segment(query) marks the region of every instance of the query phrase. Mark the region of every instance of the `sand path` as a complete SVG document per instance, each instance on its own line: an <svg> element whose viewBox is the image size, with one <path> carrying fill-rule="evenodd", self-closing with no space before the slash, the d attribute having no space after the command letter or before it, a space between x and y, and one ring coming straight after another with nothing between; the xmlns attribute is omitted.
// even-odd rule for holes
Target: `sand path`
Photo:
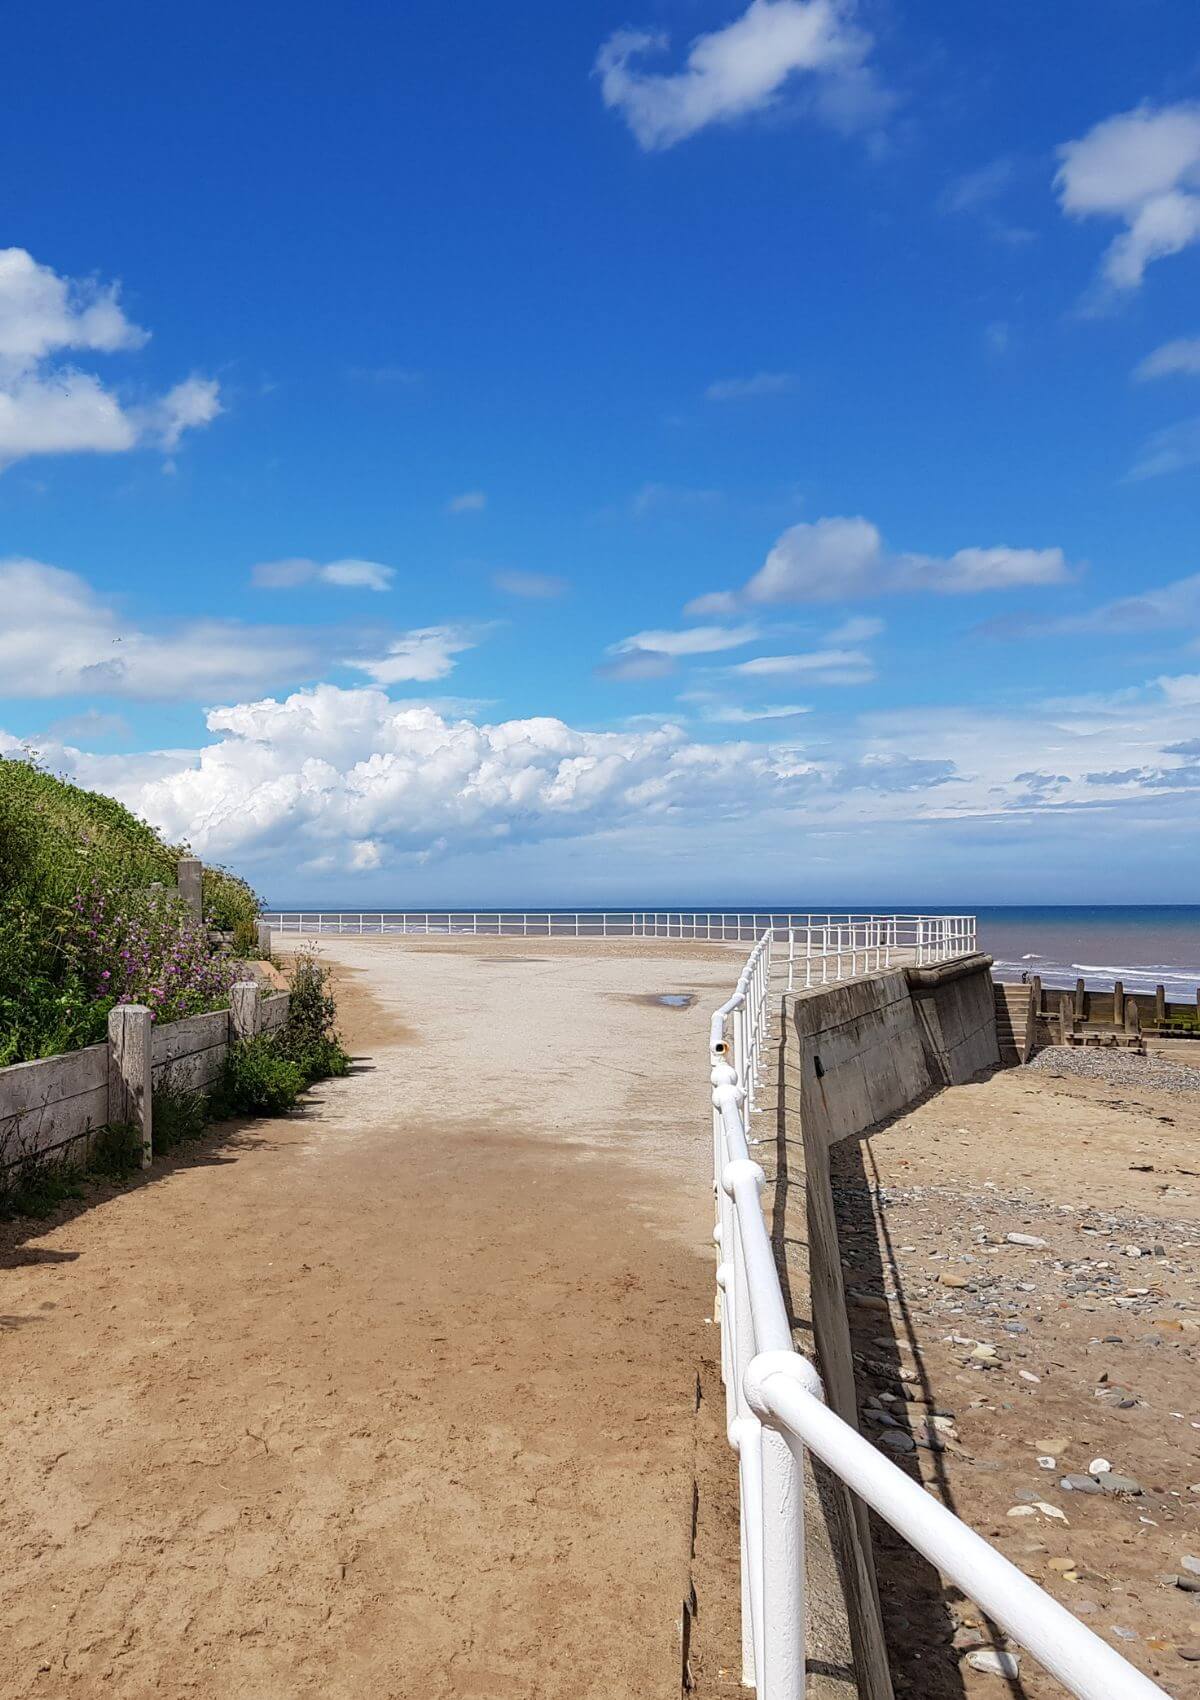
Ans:
<svg viewBox="0 0 1200 1700"><path fill-rule="evenodd" d="M0 1696L438 1697L648 1696L678 1693L680 1600L687 1584L697 1366L712 1374L711 1265L704 1032L708 1011L733 982L739 954L719 946L330 940L326 954L346 969L344 1028L363 1065L352 1078L319 1088L302 1116L255 1123L153 1171L147 1182L1 1240ZM696 994L692 1008L663 1008L650 1000L665 991Z"/></svg>

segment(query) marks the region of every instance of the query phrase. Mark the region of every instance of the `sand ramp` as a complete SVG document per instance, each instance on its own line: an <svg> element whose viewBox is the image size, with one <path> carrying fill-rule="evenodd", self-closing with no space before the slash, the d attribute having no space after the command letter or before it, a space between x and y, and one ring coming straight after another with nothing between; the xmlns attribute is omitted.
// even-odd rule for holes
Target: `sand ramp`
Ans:
<svg viewBox="0 0 1200 1700"><path fill-rule="evenodd" d="M3 1448L0 1696L53 1695L424 1696L645 1696L679 1691L679 1603L687 1584L696 1371L713 1353L704 1034L708 1010L730 984L737 952L693 948L335 940L326 953L346 969L345 1028L362 1070L318 1090L305 1115L254 1125L53 1226L35 1225L3 1240ZM691 1008L655 1004L657 993L695 994Z"/></svg>

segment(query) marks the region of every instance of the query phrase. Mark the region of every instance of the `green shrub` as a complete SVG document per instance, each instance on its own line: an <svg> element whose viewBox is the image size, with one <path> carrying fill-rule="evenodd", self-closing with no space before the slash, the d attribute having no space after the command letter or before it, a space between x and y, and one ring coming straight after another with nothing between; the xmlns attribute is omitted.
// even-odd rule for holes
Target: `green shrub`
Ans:
<svg viewBox="0 0 1200 1700"><path fill-rule="evenodd" d="M336 1029L336 1002L330 986L330 970L320 964L315 951L297 952L289 982L290 992L288 1017L275 1038L279 1052L300 1066L307 1085L319 1079L348 1074L350 1060L342 1045Z"/></svg>
<svg viewBox="0 0 1200 1700"><path fill-rule="evenodd" d="M140 1132L126 1124L112 1124L99 1130L91 1139L86 1168L92 1173L112 1180L123 1180L142 1169L142 1144ZM157 1098L154 1108L157 1114Z"/></svg>
<svg viewBox="0 0 1200 1700"><path fill-rule="evenodd" d="M223 1114L246 1114L279 1115L290 1109L309 1083L297 1062L282 1053L274 1036L259 1035L236 1043L229 1047L218 1097L219 1108Z"/></svg>
<svg viewBox="0 0 1200 1700"><path fill-rule="evenodd" d="M232 933L234 952L242 958L253 958L259 955L257 929L260 906L258 897L248 883L225 868L206 866L203 870L203 909L205 922L213 928Z"/></svg>
<svg viewBox="0 0 1200 1700"><path fill-rule="evenodd" d="M204 1092L174 1087L168 1078L155 1085L153 1096L153 1125L152 1136L154 1152L164 1154L183 1142L196 1139L203 1133L211 1117L209 1100Z"/></svg>

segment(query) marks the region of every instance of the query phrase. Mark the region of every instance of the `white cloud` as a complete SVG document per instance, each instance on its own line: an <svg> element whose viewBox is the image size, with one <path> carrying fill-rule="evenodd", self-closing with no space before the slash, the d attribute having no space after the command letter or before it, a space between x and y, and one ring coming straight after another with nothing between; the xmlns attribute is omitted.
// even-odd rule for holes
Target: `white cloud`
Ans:
<svg viewBox="0 0 1200 1700"><path fill-rule="evenodd" d="M1127 476L1129 481L1140 481L1176 472L1200 464L1200 414L1182 420L1151 435L1141 447Z"/></svg>
<svg viewBox="0 0 1200 1700"><path fill-rule="evenodd" d="M705 391L706 399L719 402L734 401L791 392L795 389L797 381L794 374L783 372L760 372L751 377L721 380L711 383Z"/></svg>
<svg viewBox="0 0 1200 1700"><path fill-rule="evenodd" d="M1140 382L1175 375L1200 376L1200 337L1176 339L1161 346L1143 359L1134 370L1134 378Z"/></svg>
<svg viewBox="0 0 1200 1700"><path fill-rule="evenodd" d="M492 582L497 589L507 594L528 599L552 599L563 595L568 588L568 581L560 576L519 570L505 570L493 573Z"/></svg>
<svg viewBox="0 0 1200 1700"><path fill-rule="evenodd" d="M484 724L452 710L392 701L382 691L321 685L281 699L248 700L210 712L204 747L109 755L43 742L43 759L84 784L116 795L177 840L186 838L211 860L230 860L281 898L316 897L315 881L336 901L354 872L378 901L391 901L398 870L430 900L445 901L445 862L455 862L454 878L515 900L570 870L572 889L628 903L630 878L670 900L737 879L752 851L757 880L766 864L799 906L832 900L831 884L869 871L882 900L893 901L898 846L932 900L963 900L986 867L990 880L1037 857L1036 888L1018 881L1013 897L1046 897L1045 883L1067 845L1075 850L1055 898L1077 892L1081 854L1093 874L1112 864L1112 846L1136 834L1139 868L1166 874L1185 858L1200 821L1200 739L1189 737L1200 702L1200 675L1164 676L1136 689L1064 702L1032 702L1017 712L965 704L894 706L827 726L811 749L782 718L800 705L744 709L745 720L778 714L784 741L694 740L677 724L647 724L610 734L578 730L550 718ZM23 741L0 731L0 754L19 755ZM1100 815L1103 832L1080 833L1080 820ZM719 717L723 703L711 695L704 711ZM568 863L560 845L574 840Z"/></svg>
<svg viewBox="0 0 1200 1700"><path fill-rule="evenodd" d="M853 645L868 641L882 634L885 629L885 622L880 618L868 616L853 616L828 633L828 642L832 645Z"/></svg>
<svg viewBox="0 0 1200 1700"><path fill-rule="evenodd" d="M727 616L738 612L739 600L736 593L728 591L718 591L702 594L686 603L684 610L685 616L699 618Z"/></svg>
<svg viewBox="0 0 1200 1700"><path fill-rule="evenodd" d="M475 646L479 640L478 630L456 626L436 626L411 631L394 640L382 657L346 660L345 664L363 672L378 685L387 686L403 682L430 682L444 677L454 668L454 656Z"/></svg>
<svg viewBox="0 0 1200 1700"><path fill-rule="evenodd" d="M463 492L451 498L446 504L445 512L453 515L483 511L487 505L487 497L484 491L475 489Z"/></svg>
<svg viewBox="0 0 1200 1700"><path fill-rule="evenodd" d="M683 70L672 73L647 72L639 67L646 54L665 51L669 43L664 35L626 28L609 37L595 62L605 104L622 114L640 145L646 150L667 149L714 123L730 123L776 104L790 80L807 73L813 113L836 128L850 130L879 120L890 105L866 64L872 39L849 21L849 6L837 0L754 0L733 23L692 40Z"/></svg>
<svg viewBox="0 0 1200 1700"><path fill-rule="evenodd" d="M701 717L707 722L721 724L748 725L779 720L795 719L811 712L811 705L787 704L764 705L756 707L733 704L717 701L701 702L700 709Z"/></svg>
<svg viewBox="0 0 1200 1700"><path fill-rule="evenodd" d="M739 604L857 600L899 591L962 594L1063 582L1071 576L1062 550L1001 547L961 549L946 559L913 553L889 554L877 526L860 517L829 517L795 525L783 533L741 592L712 592L687 604L688 613L732 612Z"/></svg>
<svg viewBox="0 0 1200 1700"><path fill-rule="evenodd" d="M713 653L739 647L756 639L761 633L756 625L746 624L731 628L712 626L693 627L677 631L654 630L639 632L610 646L608 653L618 655L633 653L648 653L674 657Z"/></svg>
<svg viewBox="0 0 1200 1700"><path fill-rule="evenodd" d="M270 589L289 589L312 583L321 583L343 588L364 588L379 592L389 590L396 570L376 562L351 558L339 559L323 564L307 558L287 558L258 564L251 568L251 580L256 587Z"/></svg>
<svg viewBox="0 0 1200 1700"><path fill-rule="evenodd" d="M1177 253L1200 239L1200 125L1200 105L1182 103L1157 109L1148 104L1100 122L1083 137L1058 148L1061 163L1055 181L1063 211L1074 218L1101 217L1123 220L1127 229L1112 241L1102 263L1102 278L1110 291L1127 292L1139 287L1149 262Z"/></svg>
<svg viewBox="0 0 1200 1700"><path fill-rule="evenodd" d="M221 411L217 382L193 375L153 402L126 405L94 375L67 364L54 364L54 357L75 349L104 354L135 351L146 343L149 335L124 316L115 284L104 286L62 278L21 248L0 249L0 468L31 455L80 452L117 453L150 443L174 452L186 430L206 425Z"/></svg>
<svg viewBox="0 0 1200 1700"><path fill-rule="evenodd" d="M182 621L152 632L125 620L118 605L96 593L79 575L33 560L18 558L0 561L0 695L43 699L71 695L149 700L206 701L299 680L311 680L338 663L367 675L379 685L443 678L454 666L453 657L478 642L483 629L441 625L393 637L382 650L378 633L340 633L325 627L258 626L217 619Z"/></svg>
<svg viewBox="0 0 1200 1700"><path fill-rule="evenodd" d="M863 650L830 648L811 652L758 657L732 666L729 673L744 678L804 676L811 683L819 685L852 685L870 683L875 677L874 665L870 656Z"/></svg>

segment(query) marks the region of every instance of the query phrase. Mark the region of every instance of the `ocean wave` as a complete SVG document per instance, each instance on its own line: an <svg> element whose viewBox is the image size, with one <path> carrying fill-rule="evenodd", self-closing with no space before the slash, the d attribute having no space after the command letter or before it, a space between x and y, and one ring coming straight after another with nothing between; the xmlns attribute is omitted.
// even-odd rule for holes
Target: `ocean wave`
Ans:
<svg viewBox="0 0 1200 1700"><path fill-rule="evenodd" d="M1100 965L1073 963L1069 966L1080 974L1099 974L1116 978L1138 978L1144 980L1155 978L1160 982L1176 981L1190 983L1200 979L1200 969L1182 969L1176 966L1156 965Z"/></svg>

